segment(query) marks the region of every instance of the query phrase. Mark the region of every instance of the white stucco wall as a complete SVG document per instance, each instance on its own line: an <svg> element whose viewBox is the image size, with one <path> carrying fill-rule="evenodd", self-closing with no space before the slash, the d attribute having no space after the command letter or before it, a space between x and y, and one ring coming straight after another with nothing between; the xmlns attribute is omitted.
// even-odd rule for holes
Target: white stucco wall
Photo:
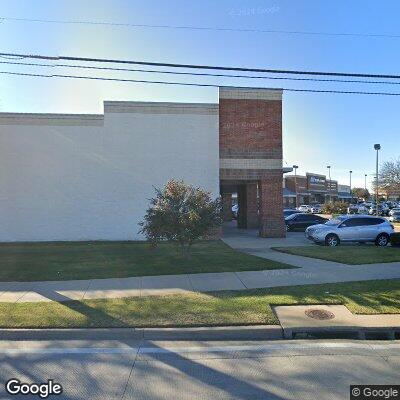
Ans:
<svg viewBox="0 0 400 400"><path fill-rule="evenodd" d="M0 241L81 240L125 240L140 239L138 223L143 217L149 199L154 193L153 186L161 187L171 178L180 179L210 191L217 197L219 190L218 114L217 105L116 102L105 102L105 116L32 115L10 114L0 114Z"/></svg>

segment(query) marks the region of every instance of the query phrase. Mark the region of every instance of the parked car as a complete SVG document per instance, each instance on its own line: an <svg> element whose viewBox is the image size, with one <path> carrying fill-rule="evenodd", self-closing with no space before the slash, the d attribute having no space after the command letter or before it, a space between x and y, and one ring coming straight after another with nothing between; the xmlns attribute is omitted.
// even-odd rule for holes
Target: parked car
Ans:
<svg viewBox="0 0 400 400"><path fill-rule="evenodd" d="M396 208L392 208L389 212L389 216L391 216L395 213L400 212L400 207L394 207Z"/></svg>
<svg viewBox="0 0 400 400"><path fill-rule="evenodd" d="M337 246L342 242L374 242L378 246L386 246L389 242L390 236L394 231L394 227L386 219L372 216L360 216L356 215L352 216L340 216L329 221L324 224L314 226L307 228L305 234L308 239L318 243L324 244L328 246Z"/></svg>
<svg viewBox="0 0 400 400"><path fill-rule="evenodd" d="M389 215L390 209L389 205L385 203L383 203L382 206L382 211L383 215L387 215L385 216Z"/></svg>
<svg viewBox="0 0 400 400"><path fill-rule="evenodd" d="M238 204L234 204L232 207L232 215L234 219L237 219L238 215L239 208Z"/></svg>
<svg viewBox="0 0 400 400"><path fill-rule="evenodd" d="M285 218L286 231L304 231L307 227L318 224L322 224L329 220L328 219L316 215L305 213L296 213L298 214L293 214Z"/></svg>
<svg viewBox="0 0 400 400"><path fill-rule="evenodd" d="M366 204L362 203L358 205L357 215L358 214L369 214L369 212L370 206L364 205Z"/></svg>
<svg viewBox="0 0 400 400"><path fill-rule="evenodd" d="M319 204L313 204L312 206L311 204L310 211L311 213L316 214L321 213L322 209L321 205Z"/></svg>
<svg viewBox="0 0 400 400"><path fill-rule="evenodd" d="M347 209L347 213L350 214L357 214L358 212L358 205L356 204L350 204L348 208Z"/></svg>
<svg viewBox="0 0 400 400"><path fill-rule="evenodd" d="M398 209L398 211L393 212L389 218L389 221L392 222L400 222L400 209Z"/></svg>
<svg viewBox="0 0 400 400"><path fill-rule="evenodd" d="M302 213L307 213L311 212L311 207L308 205L301 205L298 207L298 211L300 211Z"/></svg>
<svg viewBox="0 0 400 400"><path fill-rule="evenodd" d="M372 205L370 209L369 210L369 215L377 215L377 211L376 213L377 208L376 205ZM384 211L381 205L378 205L378 215L382 216L385 215Z"/></svg>
<svg viewBox="0 0 400 400"><path fill-rule="evenodd" d="M284 214L284 218L285 218L293 214L296 214L301 212L295 209L284 209L283 214Z"/></svg>

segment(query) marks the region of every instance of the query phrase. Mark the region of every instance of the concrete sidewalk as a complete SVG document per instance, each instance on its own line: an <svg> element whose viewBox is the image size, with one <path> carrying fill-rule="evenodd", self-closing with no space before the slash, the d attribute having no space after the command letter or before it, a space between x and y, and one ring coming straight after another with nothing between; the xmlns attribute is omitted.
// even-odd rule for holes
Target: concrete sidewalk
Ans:
<svg viewBox="0 0 400 400"><path fill-rule="evenodd" d="M267 239L258 237L255 231L228 230L222 239L234 249L260 257L277 261L299 267L294 269L191 274L150 276L126 278L100 279L69 281L21 282L8 282L0 283L0 302L33 302L60 301L138 296L157 295L176 293L221 291L226 290L238 290L316 284L400 278L400 262L393 263L358 265L346 265L338 263L276 252L270 247L279 246L310 245L302 234L290 233L286 239Z"/></svg>

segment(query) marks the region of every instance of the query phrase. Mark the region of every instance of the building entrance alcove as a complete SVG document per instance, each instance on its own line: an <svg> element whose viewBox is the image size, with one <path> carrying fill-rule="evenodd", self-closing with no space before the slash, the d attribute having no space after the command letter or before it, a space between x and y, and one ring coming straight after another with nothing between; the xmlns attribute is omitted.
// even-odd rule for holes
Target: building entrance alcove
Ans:
<svg viewBox="0 0 400 400"><path fill-rule="evenodd" d="M274 192L275 187L274 184L266 180L261 181L257 180L248 180L250 181L226 182L222 181L220 188L223 212L223 218L224 222L230 222L240 229L259 229L260 236L277 237L281 237L285 235L280 228L283 224L283 212L282 195L281 191ZM235 213L232 209L233 205L237 205L237 217L235 218Z"/></svg>

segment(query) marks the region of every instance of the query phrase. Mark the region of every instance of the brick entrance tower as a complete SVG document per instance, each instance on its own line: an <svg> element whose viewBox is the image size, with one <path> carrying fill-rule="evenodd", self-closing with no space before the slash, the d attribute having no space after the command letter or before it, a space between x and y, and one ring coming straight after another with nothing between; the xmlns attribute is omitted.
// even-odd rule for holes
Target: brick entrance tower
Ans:
<svg viewBox="0 0 400 400"><path fill-rule="evenodd" d="M219 124L220 170L221 193L224 199L235 187L238 194L239 208L238 227L245 228L259 228L260 236L267 237L285 237L283 210L282 181L283 177L282 162L282 91L278 89L236 88L227 88L221 87L219 93Z"/></svg>

